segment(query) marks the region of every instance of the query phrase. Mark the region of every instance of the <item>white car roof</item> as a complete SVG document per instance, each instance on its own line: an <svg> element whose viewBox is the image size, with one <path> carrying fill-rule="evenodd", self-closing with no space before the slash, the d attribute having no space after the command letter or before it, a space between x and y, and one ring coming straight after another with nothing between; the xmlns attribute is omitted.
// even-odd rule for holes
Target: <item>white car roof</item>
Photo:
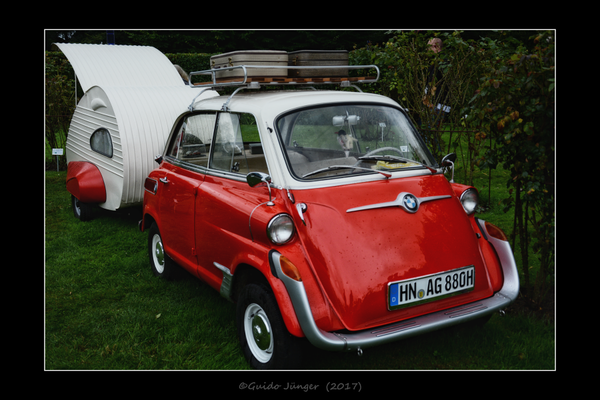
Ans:
<svg viewBox="0 0 600 400"><path fill-rule="evenodd" d="M230 112L248 112L267 120L273 121L275 117L282 113L295 109L323 104L329 104L341 102L355 102L382 103L392 106L399 107L398 103L384 96L369 93L342 91L323 91L303 90L265 91L257 92L247 89L246 91L235 94L227 104ZM222 106L228 101L229 96L223 95L219 97L199 101L194 106L194 110L221 110Z"/></svg>

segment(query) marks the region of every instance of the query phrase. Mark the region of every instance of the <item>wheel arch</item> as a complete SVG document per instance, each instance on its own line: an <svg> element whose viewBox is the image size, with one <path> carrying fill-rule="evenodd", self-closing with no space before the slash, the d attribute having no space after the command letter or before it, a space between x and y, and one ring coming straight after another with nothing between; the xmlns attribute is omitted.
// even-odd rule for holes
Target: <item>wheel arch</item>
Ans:
<svg viewBox="0 0 600 400"><path fill-rule="evenodd" d="M241 263L235 269L233 275L232 300L237 303L240 294L245 286L252 283L256 284L260 284L268 288L273 293L286 327L291 334L298 337L305 337L301 328L285 286L278 278L273 276L270 272L266 274L254 266L246 263Z"/></svg>
<svg viewBox="0 0 600 400"><path fill-rule="evenodd" d="M143 232L147 231L154 224L158 224L156 220L152 214L145 212L144 213L142 218L138 223L140 231Z"/></svg>

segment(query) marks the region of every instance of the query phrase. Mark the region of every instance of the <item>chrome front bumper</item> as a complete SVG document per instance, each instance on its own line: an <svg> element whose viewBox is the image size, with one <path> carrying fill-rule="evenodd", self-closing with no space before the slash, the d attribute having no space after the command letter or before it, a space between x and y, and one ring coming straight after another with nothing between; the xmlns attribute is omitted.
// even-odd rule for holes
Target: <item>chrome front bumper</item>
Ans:
<svg viewBox="0 0 600 400"><path fill-rule="evenodd" d="M494 238L485 232L488 240L495 249L502 267L504 278L504 284L500 291L489 298L460 306L371 329L355 332L348 332L340 333L323 331L316 324L313 318L308 299L303 284L288 277L281 271L279 260L280 254L276 252L271 252L271 261L276 271L278 278L285 284L301 327L305 335L311 344L321 349L331 351L361 351L362 349L422 334L480 318L501 310L509 305L517 298L519 291L519 278L512 250L509 243ZM482 230L485 230L485 224L480 224Z"/></svg>

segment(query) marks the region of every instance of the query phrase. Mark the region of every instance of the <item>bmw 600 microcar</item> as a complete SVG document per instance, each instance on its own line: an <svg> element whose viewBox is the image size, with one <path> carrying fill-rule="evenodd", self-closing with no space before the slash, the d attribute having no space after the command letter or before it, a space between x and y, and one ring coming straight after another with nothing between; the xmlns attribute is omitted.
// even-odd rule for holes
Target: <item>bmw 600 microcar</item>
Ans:
<svg viewBox="0 0 600 400"><path fill-rule="evenodd" d="M499 228L474 216L479 198L476 188L452 182L443 174L453 166L454 154L435 160L402 107L388 97L356 91L312 90L258 90L279 81L262 79L255 83L245 76L232 95L199 99L176 119L158 165L146 178L141 231L147 231L150 264L155 274L169 279L179 265L236 304L238 334L244 354L254 368L290 368L297 365L302 355L297 342L303 340L323 350L361 352L367 348L457 324L486 318L509 305L518 296L519 282L515 262L507 238ZM213 83L195 90L202 91L234 84L214 80L215 70L198 72L213 75ZM299 81L280 80L285 84L311 83L310 78ZM342 86L357 86L349 77Z"/></svg>

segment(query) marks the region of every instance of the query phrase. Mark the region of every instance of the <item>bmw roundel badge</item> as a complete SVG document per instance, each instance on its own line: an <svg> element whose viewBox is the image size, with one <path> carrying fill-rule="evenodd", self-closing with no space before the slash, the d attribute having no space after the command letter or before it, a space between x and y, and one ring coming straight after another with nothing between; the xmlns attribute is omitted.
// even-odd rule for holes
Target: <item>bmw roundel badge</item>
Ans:
<svg viewBox="0 0 600 400"><path fill-rule="evenodd" d="M417 211L419 206L418 200L417 199L414 195L407 193L403 198L402 203L405 209L410 212L413 213Z"/></svg>

